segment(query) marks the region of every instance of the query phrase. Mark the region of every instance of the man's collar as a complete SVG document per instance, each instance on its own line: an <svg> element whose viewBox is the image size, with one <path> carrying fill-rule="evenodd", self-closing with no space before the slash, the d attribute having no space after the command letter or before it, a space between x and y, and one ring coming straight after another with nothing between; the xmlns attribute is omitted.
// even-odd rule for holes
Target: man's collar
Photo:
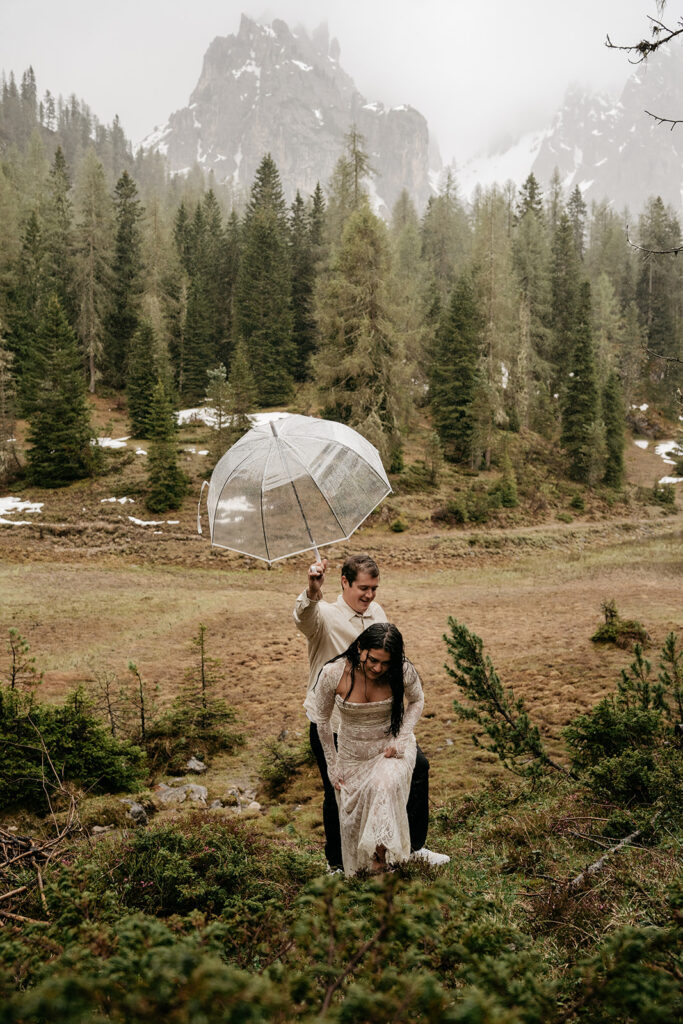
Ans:
<svg viewBox="0 0 683 1024"><path fill-rule="evenodd" d="M362 619L367 618L374 619L374 601L368 606L368 610L363 613L357 612L346 602L342 593L338 595L336 603L345 613L348 613L348 620L357 617Z"/></svg>

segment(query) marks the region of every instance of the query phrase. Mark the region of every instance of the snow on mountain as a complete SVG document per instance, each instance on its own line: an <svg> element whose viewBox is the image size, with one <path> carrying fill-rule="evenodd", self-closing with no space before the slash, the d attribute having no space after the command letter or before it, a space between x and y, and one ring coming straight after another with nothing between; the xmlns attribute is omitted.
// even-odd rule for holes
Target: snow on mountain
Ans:
<svg viewBox="0 0 683 1024"><path fill-rule="evenodd" d="M477 184L485 186L512 180L518 187L532 171L542 186L546 189L556 167L567 193L578 185L586 202L606 200L616 209L637 213L650 196L659 195L678 212L683 202L683 126L658 125L645 111L671 118L683 118L683 47L674 44L655 53L632 73L618 98L586 92L574 84L568 88L562 105L546 129L525 135L503 150L473 159L459 169L456 176L463 192L469 197Z"/></svg>
<svg viewBox="0 0 683 1024"><path fill-rule="evenodd" d="M202 72L187 107L172 113L165 125L155 128L143 142L143 147L164 153L174 173L184 173L197 163L217 177L247 191L263 155L269 152L278 166L286 196L290 201L298 188L304 195L312 193L317 183L326 184L344 148L344 136L354 124L365 139L372 166L378 171L374 184L373 205L386 214L405 187L420 209L433 192L429 173L442 165L424 117L414 108L404 105L388 109L363 97L339 63L339 47L324 25L309 35L302 27L293 31L280 19L267 26L242 15L238 34L214 38L204 57Z"/></svg>
<svg viewBox="0 0 683 1024"><path fill-rule="evenodd" d="M527 133L520 137L513 145L495 152L475 157L456 169L455 175L461 191L467 199L471 199L476 187L487 188L495 184L502 186L510 180L518 187L526 179L544 141L549 133L547 129Z"/></svg>

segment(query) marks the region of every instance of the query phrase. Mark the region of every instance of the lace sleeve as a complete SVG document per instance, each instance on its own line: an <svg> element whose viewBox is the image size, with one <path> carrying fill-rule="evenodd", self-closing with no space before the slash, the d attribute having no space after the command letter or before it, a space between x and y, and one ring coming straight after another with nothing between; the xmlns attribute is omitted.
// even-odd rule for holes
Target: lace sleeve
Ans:
<svg viewBox="0 0 683 1024"><path fill-rule="evenodd" d="M327 766L328 776L333 785L341 780L338 764L338 757L334 742L331 724L331 718L335 705L335 695L338 682L337 673L333 671L333 666L325 665L321 671L316 684L316 718L319 738L324 752Z"/></svg>
<svg viewBox="0 0 683 1024"><path fill-rule="evenodd" d="M406 704L401 729L395 741L395 745L399 756L403 756L408 739L412 733L422 713L424 705L424 696L420 677L411 662L406 661L404 667L404 692Z"/></svg>

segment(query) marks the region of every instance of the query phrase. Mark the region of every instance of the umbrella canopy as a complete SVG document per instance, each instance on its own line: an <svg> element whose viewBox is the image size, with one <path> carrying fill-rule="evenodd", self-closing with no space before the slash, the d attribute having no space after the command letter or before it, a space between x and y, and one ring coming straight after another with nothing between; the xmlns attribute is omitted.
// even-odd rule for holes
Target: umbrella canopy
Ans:
<svg viewBox="0 0 683 1024"><path fill-rule="evenodd" d="M391 490L378 451L355 430L343 424L311 417L293 415L255 426L234 444L217 463L210 480L207 504L212 544L271 562L307 550L317 551L318 547L347 539Z"/></svg>

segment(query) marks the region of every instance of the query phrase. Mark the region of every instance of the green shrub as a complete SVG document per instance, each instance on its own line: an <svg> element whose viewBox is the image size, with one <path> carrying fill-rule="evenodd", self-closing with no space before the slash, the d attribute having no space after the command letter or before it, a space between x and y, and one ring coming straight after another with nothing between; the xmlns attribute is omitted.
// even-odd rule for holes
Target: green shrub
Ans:
<svg viewBox="0 0 683 1024"><path fill-rule="evenodd" d="M115 739L98 721L88 700L80 688L69 694L62 705L53 706L37 702L32 695L22 695L0 685L0 808L21 804L33 810L46 810L48 806L47 792L53 791L58 782L50 766L50 760L60 781L73 783L94 793L128 791L138 789L145 767L145 756L142 750L128 742Z"/></svg>
<svg viewBox="0 0 683 1024"><path fill-rule="evenodd" d="M240 822L233 819L216 820L205 815L196 815L187 823L147 828L132 833L128 840L117 847L114 866L109 868L109 877L116 887L123 905L128 908L163 917L199 911L218 914L233 906L238 910L240 902L258 899L263 907L286 889L293 893L296 884L316 874L320 866L315 860L250 831Z"/></svg>
<svg viewBox="0 0 683 1024"><path fill-rule="evenodd" d="M314 763L315 759L307 737L297 745L292 745L276 740L266 741L260 763L260 774L267 792L271 796L277 796L282 792L303 765Z"/></svg>
<svg viewBox="0 0 683 1024"><path fill-rule="evenodd" d="M162 766L171 772L182 772L189 757L196 756L201 759L219 750L231 753L245 742L243 733L232 727L236 717L236 712L221 699L212 698L206 712L185 702L184 698L178 698L167 712L161 715L147 728L144 746L151 765Z"/></svg>
<svg viewBox="0 0 683 1024"><path fill-rule="evenodd" d="M577 491L572 497L569 503L570 507L577 511L585 511L585 502L584 498L582 494Z"/></svg>
<svg viewBox="0 0 683 1024"><path fill-rule="evenodd" d="M394 532L398 533L403 532L407 529L407 525L402 519L398 518L390 524L390 529Z"/></svg>
<svg viewBox="0 0 683 1024"><path fill-rule="evenodd" d="M602 607L605 621L591 637L592 641L598 643L613 643L620 647L628 647L633 640L642 644L649 642L650 638L644 626L638 620L624 620L619 616L614 600L603 602Z"/></svg>
<svg viewBox="0 0 683 1024"><path fill-rule="evenodd" d="M667 483L661 483L657 481L653 486L651 493L651 499L652 503L657 504L668 510L674 509L676 504L675 488L673 484Z"/></svg>
<svg viewBox="0 0 683 1024"><path fill-rule="evenodd" d="M678 653L674 634L670 634L663 649L660 662L661 670L657 680L651 679L651 664L642 656L642 648L636 643L635 656L629 672L623 669L616 693L605 698L586 714L577 716L564 731L572 756L573 767L582 773L597 796L621 804L651 804L658 800L678 813L683 805L683 751L676 739L675 727L680 719L683 702L683 656Z"/></svg>

